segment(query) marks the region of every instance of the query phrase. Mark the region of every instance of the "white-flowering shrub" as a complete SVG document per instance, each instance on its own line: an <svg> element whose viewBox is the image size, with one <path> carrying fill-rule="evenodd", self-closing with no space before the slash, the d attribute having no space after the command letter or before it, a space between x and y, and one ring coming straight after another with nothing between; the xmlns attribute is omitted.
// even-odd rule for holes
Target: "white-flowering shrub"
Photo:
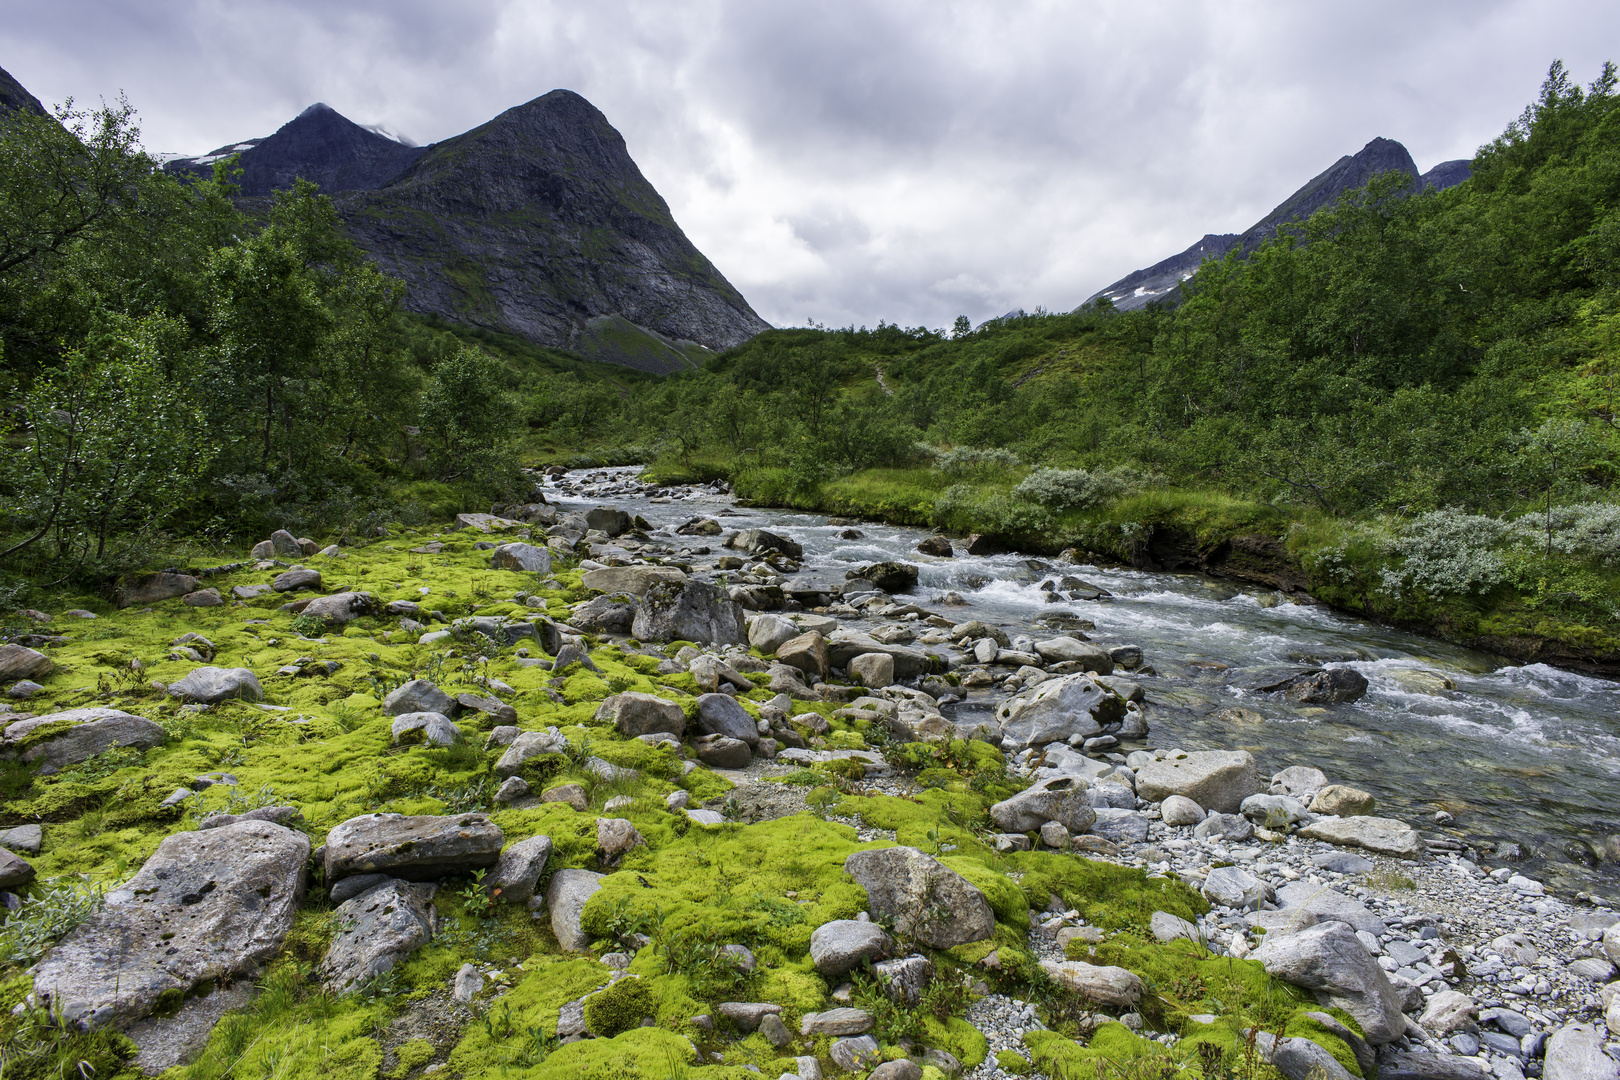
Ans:
<svg viewBox="0 0 1620 1080"><path fill-rule="evenodd" d="M1551 544L1553 551L1572 556L1595 559L1607 565L1620 565L1620 505L1603 502L1553 507L1550 514ZM1518 519L1514 524L1518 538L1529 544L1543 546L1547 543L1548 517L1538 513L1532 513Z"/></svg>
<svg viewBox="0 0 1620 1080"><path fill-rule="evenodd" d="M1095 505L1131 493L1151 484L1153 477L1138 470L1123 466L1102 470L1040 468L1034 471L1012 490L1015 498L1058 508L1082 508Z"/></svg>
<svg viewBox="0 0 1620 1080"><path fill-rule="evenodd" d="M1016 468L1020 463L1019 458L1011 451L1000 448L968 448L964 447L936 453L933 458L933 468L939 471L956 475L975 473L995 469Z"/></svg>
<svg viewBox="0 0 1620 1080"><path fill-rule="evenodd" d="M1516 524L1448 508L1421 514L1400 529L1390 546L1392 554L1400 558L1399 565L1382 569L1382 590L1397 598L1411 588L1433 595L1485 592L1507 577L1507 565L1495 547L1516 536Z"/></svg>

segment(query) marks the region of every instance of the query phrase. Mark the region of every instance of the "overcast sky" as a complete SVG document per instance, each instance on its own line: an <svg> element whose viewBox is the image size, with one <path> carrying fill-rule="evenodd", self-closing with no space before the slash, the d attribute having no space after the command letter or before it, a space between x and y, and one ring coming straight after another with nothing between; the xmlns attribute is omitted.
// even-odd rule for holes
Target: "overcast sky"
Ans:
<svg viewBox="0 0 1620 1080"><path fill-rule="evenodd" d="M686 232L770 323L948 325L958 313L978 321L1014 308L1066 310L1117 278L1186 247L1206 232L1242 231L1314 174L1379 135L1404 142L1423 171L1442 160L1471 157L1531 100L1554 57L1586 84L1620 45L1620 5L1600 0L1367 0L1353 5L1283 0L1037 2L909 0L793 4L754 0L548 2L537 0L0 0L0 64L46 103L126 95L139 111L149 151L198 154L240 138L268 135L313 101L426 144L461 132L559 86L582 93L609 117Z"/></svg>

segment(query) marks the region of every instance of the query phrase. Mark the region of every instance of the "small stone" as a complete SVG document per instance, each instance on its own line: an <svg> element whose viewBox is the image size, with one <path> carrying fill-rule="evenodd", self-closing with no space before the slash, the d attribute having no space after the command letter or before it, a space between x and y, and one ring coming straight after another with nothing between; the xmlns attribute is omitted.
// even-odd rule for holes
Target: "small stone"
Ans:
<svg viewBox="0 0 1620 1080"><path fill-rule="evenodd" d="M485 985L485 978L472 963L465 963L458 971L454 979L453 996L456 1001L465 1004L473 1000Z"/></svg>

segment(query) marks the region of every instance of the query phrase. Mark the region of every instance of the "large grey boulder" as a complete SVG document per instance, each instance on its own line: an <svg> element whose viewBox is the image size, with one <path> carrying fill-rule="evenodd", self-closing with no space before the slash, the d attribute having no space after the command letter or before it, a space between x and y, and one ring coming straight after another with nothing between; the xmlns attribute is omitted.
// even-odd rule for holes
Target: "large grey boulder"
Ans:
<svg viewBox="0 0 1620 1080"><path fill-rule="evenodd" d="M35 968L34 990L42 1005L59 1012L65 1022L81 1029L133 1022L151 1011L165 992L185 992L261 965L280 951L303 893L310 845L303 833L256 820L201 832L182 832L166 837L134 877L107 895L105 906L60 941Z"/></svg>
<svg viewBox="0 0 1620 1080"><path fill-rule="evenodd" d="M611 537L617 537L628 531L632 525L632 516L626 511L618 507L599 506L585 512L585 521L588 528L602 532Z"/></svg>
<svg viewBox="0 0 1620 1080"><path fill-rule="evenodd" d="M810 954L818 972L829 980L835 979L862 965L864 961L877 961L889 955L894 945L893 940L875 923L856 920L835 920L821 925L811 935Z"/></svg>
<svg viewBox="0 0 1620 1080"><path fill-rule="evenodd" d="M1404 859L1418 859L1428 850L1418 833L1408 825L1395 819L1356 816L1352 817L1325 817L1301 828L1299 835L1343 846L1351 846Z"/></svg>
<svg viewBox="0 0 1620 1080"><path fill-rule="evenodd" d="M501 830L482 814L445 815L378 814L361 815L338 824L328 834L325 846L325 875L328 883L353 874L384 873L407 880L422 881L489 868L497 863L504 840Z"/></svg>
<svg viewBox="0 0 1620 1080"><path fill-rule="evenodd" d="M697 729L704 734L715 734L744 742L751 748L757 746L759 740L758 723L732 696L718 693L701 694L696 700L699 713L697 721Z"/></svg>
<svg viewBox="0 0 1620 1080"><path fill-rule="evenodd" d="M574 608L569 619L570 624L588 633L630 634L639 605L631 598L622 594L618 596L598 596Z"/></svg>
<svg viewBox="0 0 1620 1080"><path fill-rule="evenodd" d="M849 629L837 629L826 638L829 663L835 667L846 667L849 661L859 655L870 653L884 653L894 658L895 678L902 680L925 673L933 663L924 651L899 645L886 644L863 632Z"/></svg>
<svg viewBox="0 0 1620 1080"><path fill-rule="evenodd" d="M994 933L995 917L983 893L961 876L914 847L897 847L856 852L845 859L844 868L867 892L872 915L892 919L897 932L938 950L989 938Z"/></svg>
<svg viewBox="0 0 1620 1080"><path fill-rule="evenodd" d="M121 581L116 591L117 605L122 608L160 602L164 600L180 597L200 589L201 583L197 578L184 574L162 572L134 576Z"/></svg>
<svg viewBox="0 0 1620 1080"><path fill-rule="evenodd" d="M1377 1065L1378 1080L1482 1080L1488 1075L1480 1066L1476 1058L1450 1054L1416 1053L1401 1053L1397 1052L1379 1061ZM1363 1075L1372 1075L1364 1066ZM1512 1072L1503 1072L1501 1076L1512 1076Z"/></svg>
<svg viewBox="0 0 1620 1080"><path fill-rule="evenodd" d="M525 904L534 897L538 882L543 874L553 847L551 837L544 835L535 835L511 845L502 852L493 871L485 879L486 888L502 901L518 904Z"/></svg>
<svg viewBox="0 0 1620 1080"><path fill-rule="evenodd" d="M545 893L545 902L550 914L552 928L560 946L566 951L581 952L589 946L589 938L581 927L581 918L584 906L593 894L600 889L600 882L604 875L580 869L560 869L552 874Z"/></svg>
<svg viewBox="0 0 1620 1080"><path fill-rule="evenodd" d="M439 746L449 746L454 744L461 734L459 728L444 715L436 712L414 712L401 714L394 719L391 728L392 739L396 745L422 743Z"/></svg>
<svg viewBox="0 0 1620 1080"><path fill-rule="evenodd" d="M1048 640L1036 642L1033 649L1048 663L1076 662L1084 665L1084 671L1107 676L1112 673L1114 665L1109 653L1099 647L1068 636L1060 636Z"/></svg>
<svg viewBox="0 0 1620 1080"><path fill-rule="evenodd" d="M599 722L611 722L620 734L631 738L654 733L668 733L678 738L684 733L687 722L686 714L679 705L651 694L636 692L623 692L604 699L593 717Z"/></svg>
<svg viewBox="0 0 1620 1080"><path fill-rule="evenodd" d="M1379 937L1388 931L1381 917L1360 902L1331 888L1306 881L1293 881L1276 889L1276 899L1281 908L1290 912L1306 911L1317 921L1333 920L1347 925L1356 931L1364 931Z"/></svg>
<svg viewBox="0 0 1620 1080"><path fill-rule="evenodd" d="M1269 794L1286 795L1308 805L1314 795L1328 785L1329 781L1325 774L1319 769L1307 766L1291 766L1280 771L1272 776Z"/></svg>
<svg viewBox="0 0 1620 1080"><path fill-rule="evenodd" d="M551 570L551 555L548 549L525 543L512 543L499 546L491 553L491 565L492 569L543 574L549 574Z"/></svg>
<svg viewBox="0 0 1620 1080"><path fill-rule="evenodd" d="M1354 669L1337 667L1300 676L1289 683L1284 692L1285 696L1293 700L1310 704L1346 703L1356 701L1365 695L1369 684L1367 679Z"/></svg>
<svg viewBox="0 0 1620 1080"><path fill-rule="evenodd" d="M1104 726L1125 718L1125 700L1085 672L1045 680L1032 689L1016 695L1001 705L995 715L1003 730L1003 745L1019 749L1066 741L1074 737L1088 738L1099 734Z"/></svg>
<svg viewBox="0 0 1620 1080"><path fill-rule="evenodd" d="M1249 910L1257 908L1267 898L1271 891L1265 884L1248 872L1236 866L1228 866L1211 869L1201 890L1205 898L1212 903L1236 909Z"/></svg>
<svg viewBox="0 0 1620 1080"><path fill-rule="evenodd" d="M1547 1040L1542 1080L1615 1080L1620 1077L1620 1064L1604 1053L1603 1040L1593 1026L1586 1024L1570 1024L1559 1029Z"/></svg>
<svg viewBox="0 0 1620 1080"><path fill-rule="evenodd" d="M390 715L418 712L436 712L451 718L459 711L459 705L455 699L426 679L413 679L396 688L382 700L383 711Z"/></svg>
<svg viewBox="0 0 1620 1080"><path fill-rule="evenodd" d="M293 592L305 589L319 591L322 587L322 576L320 572L310 568L296 567L276 576L272 581L271 588L278 592Z"/></svg>
<svg viewBox="0 0 1620 1080"><path fill-rule="evenodd" d="M54 771L85 761L113 747L132 747L143 750L160 745L167 738L162 728L154 722L116 709L91 707L46 714L11 723L5 728L0 746L8 757L19 757L23 762Z"/></svg>
<svg viewBox="0 0 1620 1080"><path fill-rule="evenodd" d="M699 761L712 768L727 769L745 769L753 760L753 751L749 744L741 740L717 734L711 734L692 740L693 750Z"/></svg>
<svg viewBox="0 0 1620 1080"><path fill-rule="evenodd" d="M919 577L919 570L915 565L894 561L883 561L854 568L846 572L846 577L851 580L861 579L870 581L880 590L886 593L899 593L908 592L916 587Z"/></svg>
<svg viewBox="0 0 1620 1080"><path fill-rule="evenodd" d="M680 585L688 580L687 574L677 568L651 565L613 567L586 572L580 577L583 588L610 594L625 594L642 597L654 583L668 582Z"/></svg>
<svg viewBox="0 0 1620 1080"><path fill-rule="evenodd" d="M1056 820L1072 833L1083 833L1089 830L1096 819L1096 813L1088 801L1088 786L1085 780L1074 776L1058 776L1037 783L1004 801L994 804L989 811L992 821L1005 832L1022 833L1037 829L1047 822Z"/></svg>
<svg viewBox="0 0 1620 1080"><path fill-rule="evenodd" d="M346 591L312 599L299 614L304 616L323 619L330 623L342 624L357 618L378 614L380 607L370 592Z"/></svg>
<svg viewBox="0 0 1620 1080"><path fill-rule="evenodd" d="M851 682L870 688L879 689L895 684L895 671L893 657L884 653L864 653L851 658L846 666Z"/></svg>
<svg viewBox="0 0 1620 1080"><path fill-rule="evenodd" d="M1248 751L1203 751L1175 755L1149 763L1136 771L1136 789L1139 797L1149 802L1158 802L1171 795L1180 795L1191 799L1205 809L1230 814L1238 812L1244 799L1261 791L1261 785L1253 756Z"/></svg>
<svg viewBox="0 0 1620 1080"><path fill-rule="evenodd" d="M785 617L771 614L762 614L751 620L748 625L748 642L750 646L767 655L775 653L779 646L799 636L800 631L797 625Z"/></svg>
<svg viewBox="0 0 1620 1080"><path fill-rule="evenodd" d="M283 529L273 531L268 541L276 557L290 557L297 558L303 554L303 549L297 538L288 531Z"/></svg>
<svg viewBox="0 0 1620 1080"><path fill-rule="evenodd" d="M742 607L722 588L705 582L689 581L682 583L663 581L649 585L632 627L633 636L644 641L668 641L681 640L707 644L741 644L746 640Z"/></svg>
<svg viewBox="0 0 1620 1080"><path fill-rule="evenodd" d="M25 860L8 850L0 847L0 889L13 890L25 885L36 876L35 868Z"/></svg>
<svg viewBox="0 0 1620 1080"><path fill-rule="evenodd" d="M204 704L214 704L234 698L252 701L263 701L264 692L254 672L246 668L225 668L206 666L195 669L180 679L167 685L169 695L188 701Z"/></svg>
<svg viewBox="0 0 1620 1080"><path fill-rule="evenodd" d="M330 992L339 994L359 989L417 951L430 940L438 928L438 914L431 900L438 886L431 883L413 883L390 879L341 903L334 912L337 928L320 969L323 985Z"/></svg>
<svg viewBox="0 0 1620 1080"><path fill-rule="evenodd" d="M775 650L778 661L785 665L792 666L807 675L824 679L828 674L830 666L829 654L825 638L819 631L811 630L794 637L778 645Z"/></svg>
<svg viewBox="0 0 1620 1080"><path fill-rule="evenodd" d="M526 731L516 736L493 768L496 776L504 780L518 774L529 761L538 757L561 754L569 748L566 737L561 734L555 726L542 731Z"/></svg>
<svg viewBox="0 0 1620 1080"><path fill-rule="evenodd" d="M1096 818L1089 830L1092 834L1117 843L1140 843L1146 840L1149 830L1149 820L1145 814L1134 810L1117 807L1096 806L1094 800L1093 804ZM1128 790L1112 784L1104 784L1093 790L1092 795L1111 789L1128 794Z"/></svg>
<svg viewBox="0 0 1620 1080"><path fill-rule="evenodd" d="M1053 980L1083 997L1100 1005L1116 1009L1128 1009L1140 1001L1145 991L1145 985L1137 975L1121 967L1092 965L1081 961L1057 961L1043 960L1041 966Z"/></svg>
<svg viewBox="0 0 1620 1080"><path fill-rule="evenodd" d="M725 542L726 547L754 554L770 551L775 551L796 559L802 557L803 550L801 545L787 537L759 529L746 529L740 531Z"/></svg>
<svg viewBox="0 0 1620 1080"><path fill-rule="evenodd" d="M1270 1063L1288 1080L1353 1080L1353 1075L1324 1048L1311 1040L1301 1037L1293 1037L1275 1041L1271 1054Z"/></svg>
<svg viewBox="0 0 1620 1080"><path fill-rule="evenodd" d="M920 954L878 962L873 965L873 974L877 985L886 996L898 1004L914 1008L921 1005L924 992L935 976L935 967L931 961Z"/></svg>
<svg viewBox="0 0 1620 1080"><path fill-rule="evenodd" d="M47 676L54 670L54 662L45 654L21 645L9 644L0 647L0 683L8 683L20 680L37 680Z"/></svg>
<svg viewBox="0 0 1620 1080"><path fill-rule="evenodd" d="M1392 1042L1404 1035L1406 1024L1399 997L1385 974L1348 925L1335 921L1327 921L1273 941L1269 938L1253 955L1272 976L1313 991L1323 1005L1345 1009L1360 1025L1367 1041L1375 1046Z"/></svg>

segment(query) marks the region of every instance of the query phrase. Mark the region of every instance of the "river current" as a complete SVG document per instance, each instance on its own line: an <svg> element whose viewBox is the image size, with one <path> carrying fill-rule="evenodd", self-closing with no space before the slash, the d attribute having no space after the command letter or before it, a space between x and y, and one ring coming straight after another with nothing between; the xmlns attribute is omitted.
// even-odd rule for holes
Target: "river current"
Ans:
<svg viewBox="0 0 1620 1080"><path fill-rule="evenodd" d="M1538 664L1522 665L1319 607L1290 602L1278 593L1199 575L1092 566L1031 567L1028 555L928 557L915 550L925 531L863 521L860 540L844 540L824 516L734 505L728 495L706 494L667 501L621 495L575 498L547 489L548 499L567 510L614 504L670 530L695 516L720 516L726 530L759 527L788 536L803 546L803 576L841 582L850 566L893 558L919 567L919 585L909 599L958 622L975 617L1016 635L1051 637L1034 619L1065 610L1096 624L1086 635L1099 645L1135 644L1156 674L1130 677L1145 686L1152 727L1146 746L1250 750L1264 777L1292 765L1309 765L1376 796L1379 814L1405 819L1428 835L1498 845L1479 854L1488 865L1512 865L1562 891L1620 897L1620 684ZM1229 686L1230 669L1297 663L1345 664L1368 678L1369 690L1355 703L1311 707ZM1039 582L1070 573L1113 594L1111 600L1048 603ZM711 546L711 556L693 558L695 574L720 553L719 538L677 536L666 542L678 550ZM959 719L978 709L987 716L1003 696L994 690L977 692L958 707ZM574 473L571 481L620 478L637 469ZM1214 717L1236 705L1262 718L1235 723ZM948 590L961 594L968 607L942 607L937 599ZM1437 811L1452 814L1452 823L1436 824ZM1524 856L1511 862L1509 845L1518 845Z"/></svg>

